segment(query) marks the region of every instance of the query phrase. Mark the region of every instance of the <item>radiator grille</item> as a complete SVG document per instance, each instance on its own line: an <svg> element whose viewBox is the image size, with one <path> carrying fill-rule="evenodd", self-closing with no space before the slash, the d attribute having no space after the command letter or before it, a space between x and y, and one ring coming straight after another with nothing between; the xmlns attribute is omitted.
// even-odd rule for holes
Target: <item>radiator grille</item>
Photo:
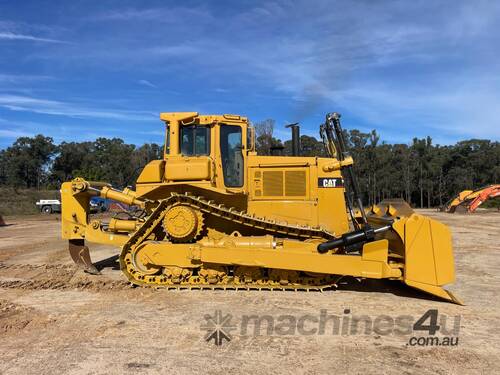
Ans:
<svg viewBox="0 0 500 375"><path fill-rule="evenodd" d="M262 171L262 193L260 190L260 183L256 180L256 189L255 196L280 197L286 196L291 197L303 197L307 195L306 188L306 170L288 170L284 171Z"/></svg>
<svg viewBox="0 0 500 375"><path fill-rule="evenodd" d="M283 196L283 171L263 171L263 196Z"/></svg>
<svg viewBox="0 0 500 375"><path fill-rule="evenodd" d="M306 196L306 171L285 171L285 196Z"/></svg>

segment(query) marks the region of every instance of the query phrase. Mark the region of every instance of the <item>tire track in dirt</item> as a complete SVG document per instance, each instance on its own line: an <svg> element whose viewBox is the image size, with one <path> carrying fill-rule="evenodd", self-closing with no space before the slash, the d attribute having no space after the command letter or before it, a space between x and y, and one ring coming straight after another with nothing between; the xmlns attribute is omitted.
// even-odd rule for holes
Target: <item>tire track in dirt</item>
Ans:
<svg viewBox="0 0 500 375"><path fill-rule="evenodd" d="M59 264L8 264L0 262L0 270L76 270L75 266L71 265Z"/></svg>
<svg viewBox="0 0 500 375"><path fill-rule="evenodd" d="M132 287L129 282L121 281L97 281L83 280L76 282L67 283L63 281L53 280L10 280L8 281L0 281L0 288L31 290L43 290L45 289L62 290L76 289L93 291L114 290L120 290L131 289Z"/></svg>

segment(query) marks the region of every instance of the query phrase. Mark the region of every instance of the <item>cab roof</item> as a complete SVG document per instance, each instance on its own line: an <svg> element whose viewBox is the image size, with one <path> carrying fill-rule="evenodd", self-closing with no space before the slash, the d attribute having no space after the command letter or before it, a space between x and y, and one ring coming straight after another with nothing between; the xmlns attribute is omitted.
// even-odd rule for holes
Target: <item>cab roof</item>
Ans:
<svg viewBox="0 0 500 375"><path fill-rule="evenodd" d="M248 123L248 118L242 116L233 114L211 115L201 115L197 112L164 112L159 114L162 121L168 122L177 121L183 125L193 124L193 122L202 123L212 123L216 122L231 123Z"/></svg>

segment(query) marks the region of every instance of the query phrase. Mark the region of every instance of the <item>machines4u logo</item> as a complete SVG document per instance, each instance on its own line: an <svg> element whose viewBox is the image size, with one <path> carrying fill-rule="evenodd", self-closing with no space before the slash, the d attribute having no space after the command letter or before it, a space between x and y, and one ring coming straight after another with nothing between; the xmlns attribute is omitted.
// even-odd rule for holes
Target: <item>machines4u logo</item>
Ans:
<svg viewBox="0 0 500 375"><path fill-rule="evenodd" d="M430 309L421 316L402 315L396 316L391 316L383 314L374 316L353 314L351 309L345 308L341 314L331 314L325 309L316 312L299 315L280 315L256 314L242 315L233 319L232 314L224 314L221 310L217 310L213 314L204 314L200 328L204 333L204 340L218 347L233 340L233 330L235 338L252 336L256 337L265 335L282 337L288 335L301 335L305 336L318 335L364 335L395 336L410 337L405 340L407 346L412 347L432 346L455 347L459 345L459 333L461 325L461 315L449 316L439 313L437 309Z"/></svg>
<svg viewBox="0 0 500 375"><path fill-rule="evenodd" d="M231 331L235 330L237 326L231 322L232 316L231 314L223 314L221 310L216 310L213 316L208 314L207 313L204 317L205 322L199 327L206 332L205 341L209 342L213 340L213 341L216 346L220 346L223 344L224 340L228 342L231 341Z"/></svg>
<svg viewBox="0 0 500 375"><path fill-rule="evenodd" d="M344 186L343 179L341 178L318 178L318 187L321 188L339 188Z"/></svg>

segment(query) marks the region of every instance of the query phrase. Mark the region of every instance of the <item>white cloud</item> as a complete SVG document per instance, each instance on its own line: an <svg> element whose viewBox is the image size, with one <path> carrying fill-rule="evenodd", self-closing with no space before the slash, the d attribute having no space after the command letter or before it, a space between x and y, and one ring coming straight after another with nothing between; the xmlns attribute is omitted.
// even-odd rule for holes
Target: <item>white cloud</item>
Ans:
<svg viewBox="0 0 500 375"><path fill-rule="evenodd" d="M31 35L12 33L14 32L0 32L0 39L9 40L17 40L28 41L39 42L50 43L65 44L69 44L69 42L55 39L38 37Z"/></svg>
<svg viewBox="0 0 500 375"><path fill-rule="evenodd" d="M210 17L210 13L201 8L195 7L188 7L175 6L171 7L147 8L143 9L133 8L121 9L117 9L105 12L91 18L96 21L144 21L148 22L153 20L157 22L165 23L178 22L182 22L186 19L198 19Z"/></svg>
<svg viewBox="0 0 500 375"><path fill-rule="evenodd" d="M42 81L51 80L54 78L53 77L45 75L32 75L28 74L24 75L4 74L0 74L0 83L12 83L14 84L30 82L35 81Z"/></svg>
<svg viewBox="0 0 500 375"><path fill-rule="evenodd" d="M192 55L197 54L202 52L205 46L201 43L197 44L193 43L185 44L171 45L163 46L159 46L151 48L146 51L145 56L150 56L175 57L181 58L188 55Z"/></svg>
<svg viewBox="0 0 500 375"><path fill-rule="evenodd" d="M152 83L151 82L147 80L142 79L138 81L139 84L152 88L157 88L157 86Z"/></svg>
<svg viewBox="0 0 500 375"><path fill-rule="evenodd" d="M31 136L33 133L17 130L0 129L0 137L9 138L15 138L27 136Z"/></svg>
<svg viewBox="0 0 500 375"><path fill-rule="evenodd" d="M73 103L22 96L16 95L0 94L0 106L15 111L21 111L53 115L81 118L95 118L121 120L138 121L149 121L154 119L156 115L154 113L145 111L127 111L121 110L93 108Z"/></svg>

